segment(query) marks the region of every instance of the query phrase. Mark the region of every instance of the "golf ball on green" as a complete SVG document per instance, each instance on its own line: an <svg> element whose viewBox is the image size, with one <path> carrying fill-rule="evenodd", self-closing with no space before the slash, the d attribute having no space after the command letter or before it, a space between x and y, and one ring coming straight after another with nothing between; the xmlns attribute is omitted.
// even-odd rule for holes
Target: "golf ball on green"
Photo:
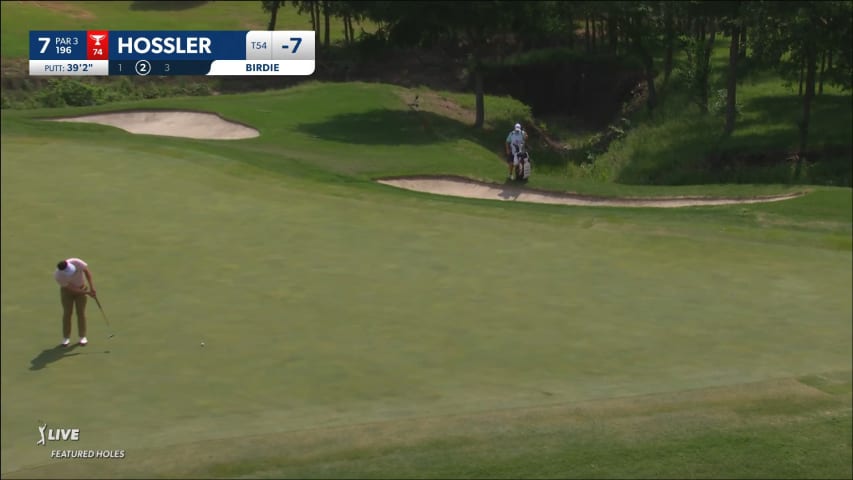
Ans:
<svg viewBox="0 0 853 480"><path fill-rule="evenodd" d="M204 347L205 346L205 342L203 340L200 344L201 347Z"/></svg>

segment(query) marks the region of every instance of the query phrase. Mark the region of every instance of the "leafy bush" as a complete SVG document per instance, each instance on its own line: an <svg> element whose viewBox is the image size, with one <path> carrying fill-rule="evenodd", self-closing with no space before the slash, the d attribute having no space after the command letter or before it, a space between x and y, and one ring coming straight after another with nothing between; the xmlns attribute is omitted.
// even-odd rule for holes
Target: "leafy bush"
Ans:
<svg viewBox="0 0 853 480"><path fill-rule="evenodd" d="M38 101L42 106L54 108L54 107L73 106L87 106L96 105L103 102L104 95L103 88L71 78L58 78L49 80L47 85L37 96Z"/></svg>
<svg viewBox="0 0 853 480"><path fill-rule="evenodd" d="M184 88L185 94L191 96L207 96L212 94L210 86L206 83L192 83Z"/></svg>

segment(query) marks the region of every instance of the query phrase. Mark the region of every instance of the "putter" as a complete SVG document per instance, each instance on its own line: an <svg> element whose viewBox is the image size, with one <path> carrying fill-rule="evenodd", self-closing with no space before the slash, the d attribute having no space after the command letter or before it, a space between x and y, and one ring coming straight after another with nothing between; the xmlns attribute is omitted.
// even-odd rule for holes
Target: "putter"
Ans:
<svg viewBox="0 0 853 480"><path fill-rule="evenodd" d="M98 307L101 312L104 319L107 325L109 330L109 334L108 338L113 338L115 335L112 330L111 326L107 317L97 296L92 297L94 298Z"/></svg>

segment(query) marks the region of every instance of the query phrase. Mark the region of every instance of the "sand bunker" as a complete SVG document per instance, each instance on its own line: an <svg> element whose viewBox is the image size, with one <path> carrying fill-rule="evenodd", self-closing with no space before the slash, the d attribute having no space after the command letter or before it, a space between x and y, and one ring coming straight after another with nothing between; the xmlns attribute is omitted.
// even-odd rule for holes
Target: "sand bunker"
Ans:
<svg viewBox="0 0 853 480"><path fill-rule="evenodd" d="M93 123L116 127L135 134L142 134L204 139L229 140L259 137L259 132L252 128L236 123L228 121L214 114L197 112L179 111L133 111L127 112L108 113L66 118L54 119L55 121Z"/></svg>
<svg viewBox="0 0 853 480"><path fill-rule="evenodd" d="M377 181L383 184L405 189L436 194L472 198L508 201L583 206L653 207L662 208L670 208L694 206L707 206L772 202L795 198L804 194L800 192L782 195L742 198L684 197L634 198L620 198L598 197L566 193L551 192L526 188L516 185L504 185L477 181L460 177L423 177L386 178Z"/></svg>

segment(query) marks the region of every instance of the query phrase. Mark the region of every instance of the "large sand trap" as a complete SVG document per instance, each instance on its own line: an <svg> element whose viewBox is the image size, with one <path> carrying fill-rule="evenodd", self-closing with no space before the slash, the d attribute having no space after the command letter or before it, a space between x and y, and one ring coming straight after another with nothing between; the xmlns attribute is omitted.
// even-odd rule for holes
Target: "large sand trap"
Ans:
<svg viewBox="0 0 853 480"><path fill-rule="evenodd" d="M236 123L225 120L217 115L208 113L181 111L132 111L126 112L108 113L66 118L53 119L56 121L94 123L116 127L135 134L141 134L206 139L229 140L259 137L259 132L252 128Z"/></svg>
<svg viewBox="0 0 853 480"><path fill-rule="evenodd" d="M471 198L551 204L586 206L650 207L669 208L695 206L706 206L771 202L785 200L801 196L802 192L781 195L745 198L681 197L646 198L619 198L597 197L566 193L550 192L525 188L517 185L504 185L482 182L460 177L434 177L423 176L417 177L387 178L378 180L379 183L405 189L436 194Z"/></svg>

